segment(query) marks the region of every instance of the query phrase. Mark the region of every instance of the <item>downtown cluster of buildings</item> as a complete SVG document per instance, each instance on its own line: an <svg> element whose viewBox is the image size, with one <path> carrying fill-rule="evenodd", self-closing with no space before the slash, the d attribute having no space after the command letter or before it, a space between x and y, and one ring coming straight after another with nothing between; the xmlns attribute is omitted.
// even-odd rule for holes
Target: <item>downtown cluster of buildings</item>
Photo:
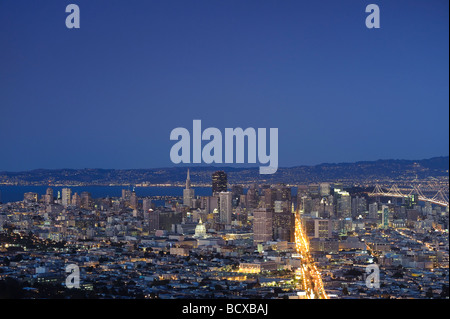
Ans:
<svg viewBox="0 0 450 319"><path fill-rule="evenodd" d="M409 298L448 297L448 222L449 208L419 202L416 195L400 198L384 198L370 197L338 183L322 183L297 186L297 191L288 185L228 185L226 172L218 171L213 174L211 180L212 196L196 196L188 171L183 197L165 201L165 205L157 207L150 197L140 198L134 190L124 189L120 198L92 198L89 193L73 194L70 188L65 188L56 195L50 187L42 197L35 193L25 193L23 201L0 205L0 232L3 236L0 248L0 279L13 278L29 284L31 291L35 282L64 284L65 268L69 263L80 266L82 287L101 297L114 298L136 297L159 298L302 298L306 295L301 288L301 280L295 272L301 265L295 245L295 216L299 213L305 233L309 239L311 255L322 274L325 289L330 297L347 298ZM366 266L376 263L380 269L380 288L368 288Z"/></svg>

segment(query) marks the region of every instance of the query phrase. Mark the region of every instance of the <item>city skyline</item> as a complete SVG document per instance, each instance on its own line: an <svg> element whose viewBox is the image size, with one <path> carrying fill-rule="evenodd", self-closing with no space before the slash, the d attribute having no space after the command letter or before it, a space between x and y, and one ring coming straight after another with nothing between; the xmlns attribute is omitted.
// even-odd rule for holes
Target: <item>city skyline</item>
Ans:
<svg viewBox="0 0 450 319"><path fill-rule="evenodd" d="M64 298L211 299L231 298L260 300L275 299L448 299L448 196L445 203L425 198L418 187L408 194L394 184L388 192L376 186L374 190L351 187L340 182L326 182L298 185L297 190L283 184L252 184L245 193L243 185L225 185L226 172L218 171L210 175L210 190L221 184L220 191L194 196L188 169L183 193L161 196L150 196L123 188L118 196L94 196L82 188L75 192L69 187L56 192L57 188L48 187L42 196L32 191L24 192L23 200L0 204L0 296L7 298ZM77 270L67 276L68 268ZM11 287L19 287L13 293Z"/></svg>
<svg viewBox="0 0 450 319"><path fill-rule="evenodd" d="M23 1L1 0L0 5L0 235L0 299L109 299L113 300L147 299L146 309L160 309L168 317L251 315L275 317L307 313L305 299L354 299L361 306L365 299L449 300L449 152L449 0L300 1L296 0L70 0ZM331 317L342 312L339 308L328 307ZM400 316L407 316L403 307L396 307ZM342 313L348 313L349 307L344 300Z"/></svg>
<svg viewBox="0 0 450 319"><path fill-rule="evenodd" d="M0 134L2 141L1 171L19 171L40 168L151 168L173 166L169 158L171 129L190 126L193 119L201 119L206 127L275 127L279 129L279 166L311 165L328 162L337 163L396 158L413 159L448 155L448 1L377 1L381 11L381 29L366 29L365 4L358 1L344 2L328 1L301 3L297 1L237 2L198 1L144 2L125 3L121 1L95 2L80 0L81 29L69 30L65 25L65 3L50 0L44 3L1 1L0 6L0 41L5 49L0 52Z"/></svg>

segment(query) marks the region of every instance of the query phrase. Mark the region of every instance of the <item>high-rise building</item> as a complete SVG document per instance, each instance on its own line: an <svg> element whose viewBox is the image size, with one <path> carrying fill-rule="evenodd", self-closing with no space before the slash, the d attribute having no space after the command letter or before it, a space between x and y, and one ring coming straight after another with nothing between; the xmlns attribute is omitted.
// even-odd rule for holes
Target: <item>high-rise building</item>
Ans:
<svg viewBox="0 0 450 319"><path fill-rule="evenodd" d="M126 189L122 189L122 195L121 197L123 201L129 201L131 196L131 191Z"/></svg>
<svg viewBox="0 0 450 319"><path fill-rule="evenodd" d="M263 190L264 194L264 200L263 207L266 208L270 209L274 209L274 203L276 199L276 190L274 189L268 188Z"/></svg>
<svg viewBox="0 0 450 319"><path fill-rule="evenodd" d="M71 205L71 197L72 199L71 189L69 188L64 188L62 189L62 193L61 204L65 207Z"/></svg>
<svg viewBox="0 0 450 319"><path fill-rule="evenodd" d="M152 231L159 230L160 228L160 214L159 210L154 210L156 211L150 210L148 214L149 218L149 230Z"/></svg>
<svg viewBox="0 0 450 319"><path fill-rule="evenodd" d="M246 202L247 208L251 208L249 209L256 208L258 205L258 198L257 185L255 184L251 184L251 185L247 192L246 197Z"/></svg>
<svg viewBox="0 0 450 319"><path fill-rule="evenodd" d="M320 195L320 188L319 184L309 184L308 187L308 192L311 197L319 197Z"/></svg>
<svg viewBox="0 0 450 319"><path fill-rule="evenodd" d="M53 190L52 188L47 188L45 198L45 204L52 204L54 199Z"/></svg>
<svg viewBox="0 0 450 319"><path fill-rule="evenodd" d="M305 234L310 238L313 238L315 235L315 222L316 218L311 218L311 216L304 216L304 218L302 218L302 223L304 227Z"/></svg>
<svg viewBox="0 0 450 319"><path fill-rule="evenodd" d="M344 188L342 183L337 182L333 184L334 193L335 192L342 191Z"/></svg>
<svg viewBox="0 0 450 319"><path fill-rule="evenodd" d="M365 212L367 211L367 203L365 198L356 196L352 200L352 217L355 218L356 218L361 215Z"/></svg>
<svg viewBox="0 0 450 319"><path fill-rule="evenodd" d="M330 195L330 184L328 183L321 183L320 186L320 193L321 197L326 197Z"/></svg>
<svg viewBox="0 0 450 319"><path fill-rule="evenodd" d="M294 237L295 229L295 218L294 214L290 211L289 207L282 207L286 205L278 205L288 202L279 201L275 201L275 209L273 213L273 239L278 240L292 242L296 239Z"/></svg>
<svg viewBox="0 0 450 319"><path fill-rule="evenodd" d="M283 184L279 184L274 187L276 201L291 201L291 188Z"/></svg>
<svg viewBox="0 0 450 319"><path fill-rule="evenodd" d="M188 168L186 183L186 186L184 190L183 191L183 205L190 207L192 207L192 201L194 197L194 189L191 188L190 173Z"/></svg>
<svg viewBox="0 0 450 319"><path fill-rule="evenodd" d="M236 207L240 205L240 199L243 194L243 186L241 185L234 185L231 187L232 197L232 201L233 207Z"/></svg>
<svg viewBox="0 0 450 319"><path fill-rule="evenodd" d="M374 202L375 203L369 204L369 219L377 220L378 218L378 203Z"/></svg>
<svg viewBox="0 0 450 319"><path fill-rule="evenodd" d="M390 216L389 207L384 205L382 207L382 228L387 229L389 226L389 222Z"/></svg>
<svg viewBox="0 0 450 319"><path fill-rule="evenodd" d="M298 211L303 213L304 212L304 208L305 200L308 196L308 190L307 185L298 185L297 190L297 209Z"/></svg>
<svg viewBox="0 0 450 319"><path fill-rule="evenodd" d="M330 195L326 197L322 197L318 203L319 204L318 211L318 217L326 219L329 218L333 218L335 214L334 197Z"/></svg>
<svg viewBox="0 0 450 319"><path fill-rule="evenodd" d="M262 243L273 240L273 210L265 208L259 208L254 210L253 215L253 224L254 244Z"/></svg>
<svg viewBox="0 0 450 319"><path fill-rule="evenodd" d="M418 200L419 196L418 194L412 194L410 195L403 200L405 200L405 204L406 208L411 209L418 204Z"/></svg>
<svg viewBox="0 0 450 319"><path fill-rule="evenodd" d="M148 213L149 211L152 207L152 202L150 198L144 198L143 201L143 211L144 213Z"/></svg>
<svg viewBox="0 0 450 319"><path fill-rule="evenodd" d="M275 201L273 206L274 210L275 213L280 212L287 211L291 211L291 205L289 201L285 201L277 200Z"/></svg>
<svg viewBox="0 0 450 319"><path fill-rule="evenodd" d="M213 194L222 192L226 192L228 187L227 176L227 174L223 171L217 171L212 174L212 190Z"/></svg>
<svg viewBox="0 0 450 319"><path fill-rule="evenodd" d="M220 223L222 223L226 225L230 225L232 220L232 193L230 192L220 192L219 195L219 219Z"/></svg>
<svg viewBox="0 0 450 319"><path fill-rule="evenodd" d="M308 196L303 196L301 200L301 208L300 213L303 214L311 214L314 210L314 206L315 200Z"/></svg>
<svg viewBox="0 0 450 319"><path fill-rule="evenodd" d="M130 201L130 208L133 209L133 210L138 208L138 198L135 191L134 190L131 192Z"/></svg>
<svg viewBox="0 0 450 319"><path fill-rule="evenodd" d="M72 197L72 205L78 207L78 208L81 207L81 197L77 194L79 193L74 193L74 195Z"/></svg>
<svg viewBox="0 0 450 319"><path fill-rule="evenodd" d="M314 219L314 237L317 238L331 238L332 236L332 225L329 219Z"/></svg>
<svg viewBox="0 0 450 319"><path fill-rule="evenodd" d="M219 198L216 194L216 196L212 196L202 197L202 204L204 207L204 209L208 215L209 214L214 213L214 211L219 209Z"/></svg>
<svg viewBox="0 0 450 319"><path fill-rule="evenodd" d="M336 204L337 214L338 218L343 218L343 219L347 218L351 218L351 197L349 193L345 191L339 191L334 195L337 197Z"/></svg>
<svg viewBox="0 0 450 319"><path fill-rule="evenodd" d="M81 208L85 209L89 209L90 208L92 204L92 200L91 195L89 192L82 192L80 197L81 203Z"/></svg>

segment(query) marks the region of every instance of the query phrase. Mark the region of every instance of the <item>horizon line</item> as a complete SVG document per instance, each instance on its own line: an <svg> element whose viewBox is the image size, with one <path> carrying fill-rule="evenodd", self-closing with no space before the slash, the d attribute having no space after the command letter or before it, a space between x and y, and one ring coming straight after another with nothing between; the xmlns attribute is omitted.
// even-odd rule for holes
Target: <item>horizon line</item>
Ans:
<svg viewBox="0 0 450 319"><path fill-rule="evenodd" d="M203 169L212 168L219 168L242 169L257 169L260 167L255 164L255 166L239 167L210 165L206 164L206 166L201 163L185 163L181 164L178 164L174 166L159 167L147 168L101 168L97 167L72 168L38 168L21 170L17 170L13 171L5 170L0 171L2 173L18 173L35 171L40 170L54 170L52 171L61 170L148 170L163 169L186 168L205 168ZM449 158L449 155L443 155L439 156L435 156L427 158L417 159L406 159L396 158L398 159L391 158L372 160L363 160L351 162L324 162L317 164L303 164L292 166L281 166L277 169L287 169L301 167L311 167L325 165L329 165L352 164L372 162L387 161L419 161L435 159L440 158ZM235 163L222 163L224 164L239 165L241 164Z"/></svg>

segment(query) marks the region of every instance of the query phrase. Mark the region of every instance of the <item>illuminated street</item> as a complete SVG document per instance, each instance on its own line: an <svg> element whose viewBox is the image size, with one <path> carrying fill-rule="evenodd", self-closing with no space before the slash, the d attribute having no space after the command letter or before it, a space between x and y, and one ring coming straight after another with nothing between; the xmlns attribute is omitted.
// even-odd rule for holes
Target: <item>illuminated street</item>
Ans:
<svg viewBox="0 0 450 319"><path fill-rule="evenodd" d="M295 236L296 250L301 261L301 267L297 269L296 275L301 281L301 287L306 293L307 299L328 299L328 297L323 286L321 275L310 255L309 250L308 240L305 236L301 220L300 215L296 213L295 224Z"/></svg>

